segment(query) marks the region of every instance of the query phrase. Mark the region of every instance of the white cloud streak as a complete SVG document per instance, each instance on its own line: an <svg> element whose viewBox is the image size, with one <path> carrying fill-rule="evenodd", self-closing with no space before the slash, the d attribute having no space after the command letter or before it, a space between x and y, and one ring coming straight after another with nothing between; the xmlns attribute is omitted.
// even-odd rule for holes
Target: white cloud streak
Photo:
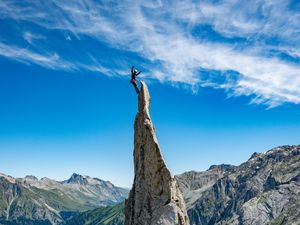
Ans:
<svg viewBox="0 0 300 225"><path fill-rule="evenodd" d="M58 54L57 53L47 54L40 54L33 51L27 49L1 43L0 44L0 55L8 58L12 58L18 61L29 64L32 63L48 68L53 69L74 70L76 70L76 67L72 64L60 58Z"/></svg>
<svg viewBox="0 0 300 225"><path fill-rule="evenodd" d="M34 34L30 32L27 31L23 33L23 37L25 41L26 40L28 43L33 44L34 41L37 40L41 39L45 39L45 37L41 35L37 34Z"/></svg>
<svg viewBox="0 0 300 225"><path fill-rule="evenodd" d="M272 108L286 102L300 104L300 67L297 63L266 54L271 50L282 52L295 58L299 58L300 20L300 13L292 8L289 1L278 0L274 1L265 1L261 0L249 1L226 0L213 3L209 1L143 1L134 4L130 1L115 2L110 0L99 3L88 0L81 0L75 2L53 0L43 4L39 1L31 2L24 6L8 1L1 1L0 8L3 13L0 18L9 18L19 21L29 21L47 29L69 31L80 40L84 35L106 43L114 48L134 52L151 62L151 66L144 64L151 73L147 75L158 80L191 85L193 89L203 86L210 86L224 89L234 96L242 95L253 96L251 103L267 105ZM224 42L220 40L214 40L210 35L205 39L198 38L193 32L197 27L202 25L210 26L214 31L226 38L243 38L244 42ZM27 59L52 68L59 64L62 59L53 55L48 58L25 51ZM110 73L110 69L106 68L95 59L91 65L76 64L78 68L82 68L103 73ZM19 56L13 47L10 54L1 50L3 43L0 47L0 54L9 57L15 57L20 60L25 60L25 56ZM124 67L114 70L123 74L125 66L130 66L128 62ZM210 70L219 71L217 76L209 73ZM208 71L205 77L201 71ZM202 33L201 26L198 31ZM235 71L234 75L229 71Z"/></svg>

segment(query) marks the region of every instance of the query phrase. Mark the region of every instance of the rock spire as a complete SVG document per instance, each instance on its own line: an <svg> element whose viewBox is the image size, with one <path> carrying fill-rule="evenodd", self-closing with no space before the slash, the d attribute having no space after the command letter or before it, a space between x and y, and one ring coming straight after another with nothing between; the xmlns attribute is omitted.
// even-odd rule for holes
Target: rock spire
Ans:
<svg viewBox="0 0 300 225"><path fill-rule="evenodd" d="M142 81L141 90L138 99L138 112L135 119L134 130L134 173L135 171L134 183L128 198L125 203L125 225L189 225L189 220L187 215L186 208L182 195L175 180L168 169L164 160L156 137L155 130L151 120L149 111L150 103L150 96L146 84Z"/></svg>

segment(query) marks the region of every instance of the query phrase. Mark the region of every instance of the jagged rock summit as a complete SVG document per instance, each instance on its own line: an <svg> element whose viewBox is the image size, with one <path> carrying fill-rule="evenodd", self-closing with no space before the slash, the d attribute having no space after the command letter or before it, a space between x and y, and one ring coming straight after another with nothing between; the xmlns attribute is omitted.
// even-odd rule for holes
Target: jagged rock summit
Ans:
<svg viewBox="0 0 300 225"><path fill-rule="evenodd" d="M175 179L172 176L166 165L160 150L154 127L151 120L149 111L150 103L150 96L146 84L142 81L141 89L138 100L138 112L135 119L134 130L134 170L135 174L133 187L130 192L129 197L125 202L125 225L189 225L189 220L187 214L186 207L181 193Z"/></svg>

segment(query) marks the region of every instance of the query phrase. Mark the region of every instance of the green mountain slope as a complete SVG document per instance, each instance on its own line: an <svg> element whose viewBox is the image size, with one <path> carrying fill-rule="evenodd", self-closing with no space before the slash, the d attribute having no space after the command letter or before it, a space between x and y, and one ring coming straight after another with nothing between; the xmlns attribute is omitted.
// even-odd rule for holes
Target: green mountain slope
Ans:
<svg viewBox="0 0 300 225"><path fill-rule="evenodd" d="M88 211L84 212L77 216L67 223L67 225L119 225L123 225L125 217L124 212L124 203L120 203L122 204L114 205L116 206L103 207Z"/></svg>
<svg viewBox="0 0 300 225"><path fill-rule="evenodd" d="M68 220L81 212L94 209L103 206L114 205L123 201L127 196L128 190L117 187L107 181L103 181L99 179L75 174L67 181L59 182L45 178L39 180L32 176L17 179L0 173L0 224L63 224Z"/></svg>

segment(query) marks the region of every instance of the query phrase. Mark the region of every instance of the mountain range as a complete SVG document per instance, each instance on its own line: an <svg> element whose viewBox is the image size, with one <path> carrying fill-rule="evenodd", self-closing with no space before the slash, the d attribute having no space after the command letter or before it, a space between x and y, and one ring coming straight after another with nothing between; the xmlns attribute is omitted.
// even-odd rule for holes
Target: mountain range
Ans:
<svg viewBox="0 0 300 225"><path fill-rule="evenodd" d="M255 153L244 163L238 166L226 165L213 165L206 171L199 172L191 171L175 176L185 200L191 225L296 225L300 225L300 145L296 146L283 146L275 148L263 153ZM77 217L78 224L92 224L123 225L122 221L118 220L118 223L92 223L103 218L103 213L96 213L100 211L103 212L103 209L93 210ZM118 211L112 218L122 218L122 212ZM115 212L114 207L104 209L107 211Z"/></svg>
<svg viewBox="0 0 300 225"><path fill-rule="evenodd" d="M113 205L124 201L128 194L128 190L126 189L114 186L111 182L102 180L97 178L92 178L88 176L84 176L74 173L68 180L62 181L57 181L47 178L38 179L33 176L27 176L24 178L14 178L4 174L0 174L0 224L58 224L66 222L72 217L84 211L94 209L98 207Z"/></svg>
<svg viewBox="0 0 300 225"><path fill-rule="evenodd" d="M275 148L263 153L254 153L249 160L238 166L225 165L213 166L208 170L203 172L198 172L192 171L175 176L183 193L187 205L189 217L192 225L211 225L215 224L222 225L228 224L235 225L260 225L264 224L277 225L283 225L300 224L300 145L296 146L283 146Z"/></svg>
<svg viewBox="0 0 300 225"><path fill-rule="evenodd" d="M177 182L185 200L191 225L223 225L227 224L234 225L266 224L271 225L300 225L300 145L296 146L283 146L277 147L263 153L255 153L245 162L238 166L224 164L211 166L207 171L198 172L191 171L175 176ZM59 182L45 178L39 180L31 175L21 179L17 179L1 174L0 179L0 213L1 217L0 224L41 224L100 225L122 225L124 221L124 205L123 200L128 196L128 190L114 186L109 182L94 178L73 174L69 180Z"/></svg>

